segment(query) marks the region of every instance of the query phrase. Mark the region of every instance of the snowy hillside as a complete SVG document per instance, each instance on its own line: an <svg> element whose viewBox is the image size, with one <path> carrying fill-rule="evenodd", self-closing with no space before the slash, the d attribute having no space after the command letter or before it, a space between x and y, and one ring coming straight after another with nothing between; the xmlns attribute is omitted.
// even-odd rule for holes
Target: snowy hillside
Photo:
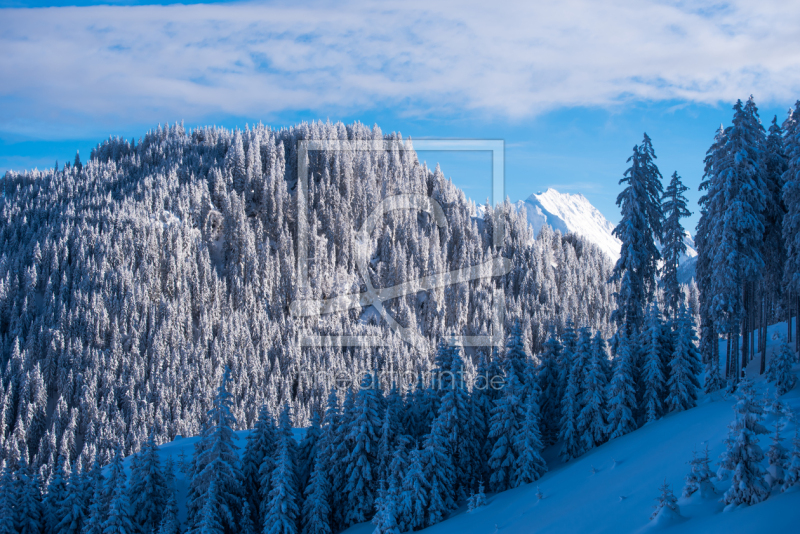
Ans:
<svg viewBox="0 0 800 534"><path fill-rule="evenodd" d="M580 194L561 193L554 189L550 188L543 192L533 194L524 201L518 201L516 205L518 210L525 209L528 222L537 236L544 224L565 234L571 232L582 236L595 244L615 262L619 257L621 242L613 234L615 225L606 219L600 211L592 205L588 199ZM687 252L680 260L681 267L685 266L681 282L686 282L694 274L694 261L690 261L698 255L691 235L688 231L685 240Z"/></svg>
<svg viewBox="0 0 800 534"><path fill-rule="evenodd" d="M700 533L713 532L793 532L800 518L800 486L783 493L776 488L767 500L757 505L724 512L720 497L730 485L730 480L713 480L718 494L705 500L696 495L689 499L680 498L693 450L700 452L709 445L712 471L716 471L718 459L724 450L729 424L734 418L733 399L718 392L710 396L701 397L696 408L667 416L634 432L609 442L564 465L556 456L557 445L544 450L549 470L538 482L487 497L487 505L469 513L463 505L446 520L423 531L427 533L504 534L587 532L647 532L653 530ZM766 453L776 421L780 422L784 448L790 451L796 423L790 421L790 413L800 413L800 384L781 398L784 408L780 414L769 413L763 422L771 433L759 437L761 447ZM678 499L680 518L672 525L657 525L649 520L658 491L658 487L665 479ZM163 462L169 457L177 463L189 461L197 438L179 438L158 448ZM755 377L756 388L763 398L772 401L774 391L758 374L758 359L748 366L748 375ZM181 520L185 521L185 500L188 483L178 464L176 481ZM784 335L787 326L783 323L769 327L768 358L779 343L771 338L775 334ZM346 530L346 534L371 534L375 527L370 523L363 523ZM236 431L236 444L241 455L250 431ZM295 439L301 440L303 429L295 429ZM794 373L800 375L800 365L795 364ZM725 347L722 341L721 351L724 355ZM544 498L536 498L539 490ZM130 457L124 462L129 467Z"/></svg>
<svg viewBox="0 0 800 534"><path fill-rule="evenodd" d="M624 533L666 530L670 532L693 533L724 532L729 533L796 532L800 514L800 489L796 486L784 493L776 488L767 500L757 505L724 512L720 498L730 485L730 480L720 481L713 479L718 494L705 500L695 495L689 500L680 498L693 450L702 451L706 444L710 447L711 470L716 472L718 459L724 450L729 424L734 418L732 407L735 401L718 393L700 398L697 408L668 416L627 435L613 440L566 464L561 463L555 456L555 446L544 451L550 471L535 483L487 497L487 505L470 513L463 506L446 520L423 531L432 534L458 533L469 534L587 533L592 532ZM761 447L766 454L776 420L781 422L782 445L790 451L795 425L786 414L800 412L800 384L780 399L786 407L781 415L768 414L763 423L770 432L759 437ZM649 520L660 485L665 479L677 497L681 517L672 525L657 525ZM768 356L778 345L771 338L774 333L784 334L787 326L783 323L769 328ZM755 381L757 390L772 401L774 390L759 376ZM347 530L346 534L370 534L374 527L369 524L361 524ZM748 376L758 376L758 361L754 360L748 368ZM800 375L800 365L795 364L794 373ZM537 499L537 491L541 491L543 499Z"/></svg>

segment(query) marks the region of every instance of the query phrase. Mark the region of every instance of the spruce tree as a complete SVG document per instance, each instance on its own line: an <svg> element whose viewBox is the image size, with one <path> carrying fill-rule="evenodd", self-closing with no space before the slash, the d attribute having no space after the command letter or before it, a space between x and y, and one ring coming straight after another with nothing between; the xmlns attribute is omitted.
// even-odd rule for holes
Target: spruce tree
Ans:
<svg viewBox="0 0 800 534"><path fill-rule="evenodd" d="M646 328L642 335L645 341L643 345L644 359L641 378L643 391L641 411L646 423L650 423L660 418L663 412L663 408L661 399L665 381L662 359L661 334L661 326L657 307L652 305L649 313Z"/></svg>
<svg viewBox="0 0 800 534"><path fill-rule="evenodd" d="M685 306L681 305L679 314L677 319L678 325L675 347L669 366L669 378L667 382L668 396L666 400L667 410L671 412L686 410L696 406L697 392L700 387L697 377L701 369L699 354L695 345L696 338L691 316L687 312Z"/></svg>
<svg viewBox="0 0 800 534"><path fill-rule="evenodd" d="M299 515L299 508L295 459L296 447L292 433L289 404L286 404L280 416L280 426L278 434L278 441L274 461L274 469L270 478L271 486L263 515L263 534L296 534Z"/></svg>
<svg viewBox="0 0 800 534"><path fill-rule="evenodd" d="M688 189L681 181L680 175L674 172L662 200L662 209L665 219L661 253L664 261L662 271L661 278L665 293L666 308L670 311L673 318L677 316L680 304L685 300L681 285L678 280L678 270L680 257L686 253L685 232L680 220L691 215L687 207L687 200L684 194Z"/></svg>
<svg viewBox="0 0 800 534"><path fill-rule="evenodd" d="M680 516L677 500L666 481L659 487L660 494L655 505L655 509L650 518L652 520L669 521L672 519Z"/></svg>
<svg viewBox="0 0 800 534"><path fill-rule="evenodd" d="M61 508L60 515L61 519L56 528L55 532L66 534L79 534L82 532L86 518L86 496L83 494L84 486L81 475L76 467L72 472L66 487L66 493L63 500L57 505Z"/></svg>
<svg viewBox="0 0 800 534"><path fill-rule="evenodd" d="M226 368L216 394L213 400L212 408L208 411L208 423L195 447L187 500L187 514L189 527L193 530L201 526L197 521L201 519L214 524L218 521L223 527L225 534L230 534L237 529L236 519L240 514L242 498L242 473L240 469L233 427L237 422L231 412L232 395L228 390L228 383L230 379L230 370ZM214 485L214 502L207 503L212 481Z"/></svg>
<svg viewBox="0 0 800 534"><path fill-rule="evenodd" d="M629 340L623 329L618 338L617 353L613 362L614 366L613 374L608 393L608 435L609 439L620 437L636 429L635 413L637 408L633 374L634 363Z"/></svg>
<svg viewBox="0 0 800 534"><path fill-rule="evenodd" d="M570 373L562 400L561 404L562 416L561 414L559 437L562 441L562 445L560 451L560 457L563 462L567 462L572 459L576 458L583 453L582 442L577 427L577 419L579 407L579 402L578 398L579 390L577 386L578 377L574 374Z"/></svg>
<svg viewBox="0 0 800 534"><path fill-rule="evenodd" d="M786 258L784 274L784 286L788 295L793 295L795 300L795 309L800 308L797 303L800 302L800 99L795 104L794 112L786 130L785 141L785 154L788 159L788 167L783 176L783 183L782 196L786 211L783 220L783 238L785 242ZM800 312L796 312L796 332L800 332ZM800 336L797 336L795 350L800 349Z"/></svg>
<svg viewBox="0 0 800 534"><path fill-rule="evenodd" d="M691 472L685 477L686 483L682 495L684 498L688 498L697 493L703 498L708 498L717 492L711 480L713 474L708 466L710 462L708 445L706 444L703 456L698 457L696 451L693 451L693 455L692 459L689 463L691 467Z"/></svg>
<svg viewBox="0 0 800 534"><path fill-rule="evenodd" d="M517 453L514 442L520 431L520 427L524 417L521 399L519 393L520 387L512 367L509 372L502 392L503 396L495 402L495 407L492 411L489 436L494 441L488 464L490 475L490 485L493 491L497 492L504 491L514 486L514 477L517 461Z"/></svg>
<svg viewBox="0 0 800 534"><path fill-rule="evenodd" d="M437 417L434 421L431 431L425 438L423 445L423 470L425 478L429 484L428 499L428 505L426 509L425 522L426 526L430 526L439 522L455 507L455 476L453 462L448 445L448 438L443 418Z"/></svg>
<svg viewBox="0 0 800 534"><path fill-rule="evenodd" d="M628 160L632 165L625 172L619 184L628 184L616 199L621 211L621 220L612 233L622 242L620 255L609 281L621 283L619 289L614 295L618 307L611 316L617 325L625 325L628 335L639 331L643 322L646 303L651 300L655 290L658 260L662 259L655 243L663 237L663 215L661 207L662 188L661 175L654 161L655 155L650 138L645 132L641 145L634 146L632 155Z"/></svg>
<svg viewBox="0 0 800 534"><path fill-rule="evenodd" d="M267 477L267 488L262 492L260 469L265 460L271 463L265 467L265 473L271 475L272 469L271 460L275 452L276 432L275 421L265 403L260 409L258 417L252 430L248 435L247 441L242 459L243 489L245 497L248 501L251 514L251 519L257 528L261 527L260 514L260 504L263 496L269 492L269 477Z"/></svg>
<svg viewBox="0 0 800 534"><path fill-rule="evenodd" d="M546 463L541 455L543 446L539 429L539 409L534 395L529 395L525 403L525 417L522 421L518 432L514 438L513 446L516 451L515 468L513 478L513 486L515 487L538 480L548 469Z"/></svg>
<svg viewBox="0 0 800 534"><path fill-rule="evenodd" d="M152 430L149 436L138 456L138 462L135 469L131 470L131 480L129 493L133 520L141 532L149 532L157 530L160 524L167 497L167 488Z"/></svg>
<svg viewBox="0 0 800 534"><path fill-rule="evenodd" d="M764 458L764 454L758 443L758 435L766 433L766 430L760 422L762 411L755 398L752 383L746 378L739 383L737 394L737 402L734 407L736 418L729 426L730 432L726 441L727 449L722 458L721 469L732 471L733 475L730 488L724 494L723 500L727 505L756 504L769 498L769 490L765 481L765 470L760 465Z"/></svg>
<svg viewBox="0 0 800 534"><path fill-rule="evenodd" d="M543 445L553 445L557 440L558 436L560 413L559 380L559 361L563 348L555 334L555 329L551 327L549 337L545 343L536 372L536 380L541 390L540 411L541 409L540 424Z"/></svg>
<svg viewBox="0 0 800 534"><path fill-rule="evenodd" d="M429 505L429 495L430 485L424 471L423 458L423 451L414 447L409 456L409 463L408 468L404 476L399 507L402 520L407 530L421 530L426 524L426 510Z"/></svg>
<svg viewBox="0 0 800 534"><path fill-rule="evenodd" d="M795 435L792 441L792 450L789 458L786 464L785 477L785 482L781 489L783 492L795 485L800 484L800 427L796 426L795 431Z"/></svg>
<svg viewBox="0 0 800 534"><path fill-rule="evenodd" d="M328 468L325 456L326 450L322 448L318 448L307 487L305 489L305 497L302 510L302 534L331 534L330 517L331 513L330 504L330 495L331 489L327 474Z"/></svg>
<svg viewBox="0 0 800 534"><path fill-rule="evenodd" d="M44 524L42 500L39 484L38 474L31 475L31 467L24 461L17 473L19 491L17 496L18 500L17 518L16 525L18 534L41 534ZM99 534L98 532L94 532L87 530L87 534ZM97 498L97 492L94 497ZM3 493L7 493L4 489Z"/></svg>
<svg viewBox="0 0 800 534"><path fill-rule="evenodd" d="M117 476L114 480L115 484L108 510L107 516L102 526L103 534L134 534L138 532L129 514L130 507L127 495L126 482L124 476Z"/></svg>
<svg viewBox="0 0 800 534"><path fill-rule="evenodd" d="M607 402L606 398L607 386L607 357L605 342L597 331L591 350L591 355L584 373L582 407L577 418L577 428L583 443L583 449L587 451L605 442L607 438L607 425L606 418Z"/></svg>
<svg viewBox="0 0 800 534"><path fill-rule="evenodd" d="M378 464L376 456L378 448L378 439L380 427L378 394L373 386L373 380L365 378L355 396L352 420L347 438L352 444L352 449L346 461L347 469L347 479L344 491L347 496L347 512L344 520L346 526L367 521L372 515L377 488L377 482L373 477Z"/></svg>
<svg viewBox="0 0 800 534"><path fill-rule="evenodd" d="M766 455L768 459L768 466L765 480L769 488L773 488L778 486L782 486L785 482L785 467L788 456L786 449L781 445L780 428L780 422L775 422L775 429L769 449Z"/></svg>

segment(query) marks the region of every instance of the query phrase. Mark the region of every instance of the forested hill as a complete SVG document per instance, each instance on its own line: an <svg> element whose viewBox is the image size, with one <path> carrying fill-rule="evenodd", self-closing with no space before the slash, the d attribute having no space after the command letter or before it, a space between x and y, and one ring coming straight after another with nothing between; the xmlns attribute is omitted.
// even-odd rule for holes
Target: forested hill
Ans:
<svg viewBox="0 0 800 534"><path fill-rule="evenodd" d="M85 466L95 458L104 463L117 442L126 454L138 449L152 428L158 441L199 433L225 365L230 367L237 428L251 427L263 403L275 412L288 399L300 426L325 403L328 385L310 377L309 371L390 367L410 371L428 368L438 342L447 334L475 335L491 333L492 284L505 286L506 328L519 319L528 350L538 352L551 324L560 332L569 317L608 336L613 286L606 283L612 266L598 248L578 238L543 230L535 242L524 218L506 204L475 218L475 206L439 171L422 166L413 150L359 151L311 151L308 218L310 290L298 296L297 255L296 143L301 139L400 140L360 124L313 123L277 130L261 126L233 131L212 127L187 131L180 125L156 128L135 143L113 137L95 148L89 161L48 170L6 174L2 181L0 237L0 410L0 450L3 456L25 457L47 476L59 453ZM357 309L312 319L296 319L287 312L294 298L325 298L366 289L354 262L355 234L381 198L400 193L430 194L444 208L447 224L439 228L429 216L407 210L388 213L369 241L371 277L375 288L476 264L501 255L514 263L510 274L436 289L386 302L387 311L403 325L415 327L428 341L418 348L401 341L373 312ZM379 349L299 348L300 331L322 334L374 334L391 341ZM502 251L492 248L492 230L498 217L504 217L506 231Z"/></svg>

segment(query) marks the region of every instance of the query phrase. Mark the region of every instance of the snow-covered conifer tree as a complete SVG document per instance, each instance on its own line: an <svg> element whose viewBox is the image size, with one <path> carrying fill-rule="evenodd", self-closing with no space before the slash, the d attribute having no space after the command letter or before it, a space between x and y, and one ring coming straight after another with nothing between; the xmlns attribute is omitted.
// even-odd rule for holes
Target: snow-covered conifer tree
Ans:
<svg viewBox="0 0 800 534"><path fill-rule="evenodd" d="M629 340L623 329L618 337L617 352L616 357L613 361L613 374L608 391L608 413L607 418L609 439L620 437L636 429L635 413L637 408L636 401L636 393L633 378L633 369L634 363Z"/></svg>
<svg viewBox="0 0 800 534"><path fill-rule="evenodd" d="M786 468L784 477L785 481L781 489L784 491L795 485L800 484L800 427L796 425L795 434L792 443L793 447L789 458L786 464Z"/></svg>
<svg viewBox="0 0 800 534"><path fill-rule="evenodd" d="M86 511L85 506L87 501L87 497L84 493L84 486L82 477L77 468L74 468L69 478L64 499L58 504L61 510L60 515L61 519L59 523L56 527L56 532L67 534L80 534L83 529L86 516Z"/></svg>
<svg viewBox="0 0 800 534"><path fill-rule="evenodd" d="M378 438L381 425L379 413L379 403L377 391L374 384L374 376L364 379L355 396L353 419L350 425L347 439L352 443L352 448L347 460L347 480L344 490L347 496L347 512L344 524L348 526L369 520L372 514L377 488L377 482L373 477L378 464L376 456L378 449Z"/></svg>
<svg viewBox="0 0 800 534"><path fill-rule="evenodd" d="M262 534L296 534L300 510L298 501L296 468L295 464L296 446L292 433L290 408L287 403L281 413L277 443L274 460L274 469L270 478L271 486L262 516L263 525Z"/></svg>
<svg viewBox="0 0 800 534"><path fill-rule="evenodd" d="M781 445L780 428L780 422L775 422L775 429L770 446L767 453L768 463L766 478L766 482L769 488L773 488L777 486L781 486L785 481L785 467L788 456L786 449Z"/></svg>
<svg viewBox="0 0 800 534"><path fill-rule="evenodd" d="M249 434L242 459L243 489L245 497L248 501L252 519L256 528L260 528L261 524L260 517L260 507L263 495L269 494L269 480L273 467L271 463L275 450L276 432L275 421L268 407L265 403L260 409L258 417L252 430ZM265 460L269 463L264 470L267 475L267 486L263 491L261 485L260 469Z"/></svg>
<svg viewBox="0 0 800 534"><path fill-rule="evenodd" d="M663 484L659 488L660 494L655 505L655 509L650 518L651 520L655 520L658 522L669 522L675 518L680 517L679 506L678 508L677 499L665 480Z"/></svg>
<svg viewBox="0 0 800 534"><path fill-rule="evenodd" d="M31 476L30 467L26 462L21 461L21 466L17 473L19 493L17 497L18 498L17 517L17 530L18 534L41 534L44 525L42 499L40 492L38 474ZM84 531L88 534L100 534L97 532L93 532L88 529ZM95 498L99 495L96 491ZM5 489L2 493L6 493ZM102 478L100 482L102 485Z"/></svg>
<svg viewBox="0 0 800 534"><path fill-rule="evenodd" d="M783 220L783 237L786 249L786 260L784 274L784 282L787 293L794 296L796 310L800 310L800 145L800 99L795 106L794 112L786 130L785 143L785 153L788 158L788 167L783 176L784 183L782 192L783 200L786 210ZM800 351L800 311L796 315L796 326L795 349Z"/></svg>
<svg viewBox="0 0 800 534"><path fill-rule="evenodd" d="M614 268L610 282L620 281L619 291L615 293L617 307L612 318L619 325L625 325L629 335L639 331L643 322L646 303L651 300L656 284L657 262L662 258L654 242L661 239L663 231L663 215L661 207L662 188L661 175L654 161L655 156L650 138L645 132L641 145L634 146L633 154L628 160L632 164L619 182L628 184L617 198L617 204L621 209L622 217L613 234L622 241L620 256Z"/></svg>
<svg viewBox="0 0 800 534"><path fill-rule="evenodd" d="M449 443L443 418L437 417L434 421L431 431L425 438L423 445L423 472L429 487L427 496L428 500L425 517L425 525L430 526L439 522L455 507L455 477L453 461L448 445Z"/></svg>
<svg viewBox="0 0 800 534"><path fill-rule="evenodd" d="M152 430L149 436L138 456L136 470L132 469L129 493L133 520L141 532L149 532L157 530L161 522L161 518L167 497L167 487L162 471L157 448Z"/></svg>
<svg viewBox="0 0 800 534"><path fill-rule="evenodd" d="M607 355L605 342L597 331L591 350L591 355L584 372L582 406L577 419L577 428L583 443L583 449L587 451L605 442L607 438L607 423L605 418L607 406L606 396L607 388Z"/></svg>
<svg viewBox="0 0 800 534"><path fill-rule="evenodd" d="M563 462L567 462L583 454L582 441L577 429L577 422L578 412L580 405L578 397L579 391L577 384L579 378L572 373L570 373L561 403L561 414L559 437L562 441L562 445L560 451L560 457Z"/></svg>
<svg viewBox="0 0 800 534"><path fill-rule="evenodd" d="M187 516L190 529L199 528L201 516L205 520L212 521L205 509L210 506L219 508L213 512L214 521L220 521L226 534L230 534L237 529L236 519L240 514L242 498L242 476L236 451L238 447L234 444L233 426L237 423L231 411L232 395L228 390L228 383L230 379L230 370L226 368L208 414L208 423L195 447L195 451L192 463L191 478L187 498ZM215 485L215 501L207 505L206 500L212 480Z"/></svg>
<svg viewBox="0 0 800 534"><path fill-rule="evenodd" d="M67 496L67 487L63 465L63 458L60 454L50 479L43 505L45 520L44 519L45 528L50 532L56 532L58 526L64 517L64 511L61 504Z"/></svg>
<svg viewBox="0 0 800 534"><path fill-rule="evenodd" d="M760 422L762 409L756 401L752 384L746 377L739 384L737 395L738 400L734 407L736 418L729 426L730 432L726 441L727 449L722 458L720 471L729 470L733 472L731 486L724 494L723 500L727 505L756 504L769 498L769 489L765 481L765 471L761 465L764 454L758 443L758 434L765 434L766 430Z"/></svg>
<svg viewBox="0 0 800 534"><path fill-rule="evenodd" d="M549 337L545 343L536 372L536 380L541 391L540 408L540 428L542 435L542 442L546 445L551 445L557 442L560 414L559 379L559 367L558 362L561 357L563 347L555 334L555 329L551 327Z"/></svg>
<svg viewBox="0 0 800 534"><path fill-rule="evenodd" d="M540 454L543 448L539 426L539 411L536 401L535 395L529 395L525 403L525 416L521 423L519 430L514 438L513 446L516 451L515 467L512 484L515 487L538 480L548 469L546 463Z"/></svg>
<svg viewBox="0 0 800 534"><path fill-rule="evenodd" d="M669 378L667 382L668 395L666 401L668 411L672 412L690 409L696 405L697 391L701 387L697 378L701 369L701 364L699 354L695 344L696 338L693 325L693 320L687 311L684 305L681 305L677 321L677 335L674 352L669 363Z"/></svg>
<svg viewBox="0 0 800 534"><path fill-rule="evenodd" d="M683 291L678 279L678 266L680 257L686 253L685 232L680 220L691 215L687 207L687 200L684 194L688 189L681 181L680 176L674 171L662 201L662 208L665 219L662 246L663 265L661 279L665 290L666 307L671 313L673 317L677 316L680 304L684 301Z"/></svg>
<svg viewBox="0 0 800 534"><path fill-rule="evenodd" d="M419 530L425 526L426 510L429 504L429 493L430 485L425 475L423 463L423 451L415 448L410 452L408 468L404 477L399 506L401 519L408 530Z"/></svg>
<svg viewBox="0 0 800 534"><path fill-rule="evenodd" d="M792 371L792 367L794 360L794 355L791 349L786 342L782 342L779 347L777 353L773 352L772 360L770 364L772 372L774 373L774 381L778 395L783 395L792 389L797 381L796 377Z"/></svg>
<svg viewBox="0 0 800 534"><path fill-rule="evenodd" d="M327 450L323 448L317 448L312 471L306 488L302 511L302 534L331 534L330 515L330 495L331 489L327 474L328 468L325 456Z"/></svg>
<svg viewBox="0 0 800 534"><path fill-rule="evenodd" d="M642 334L644 341L642 348L644 357L641 380L643 393L641 411L646 423L650 423L660 418L663 412L663 408L661 399L665 381L662 363L661 326L657 307L653 304L648 315L646 329Z"/></svg>
<svg viewBox="0 0 800 534"><path fill-rule="evenodd" d="M496 493L513 487L517 457L517 453L514 442L519 432L524 417L523 408L519 393L520 387L513 369L509 368L505 386L502 391L502 397L496 401L491 415L489 436L493 441L492 449L488 464L490 475L490 486Z"/></svg>
<svg viewBox="0 0 800 534"><path fill-rule="evenodd" d="M717 492L710 479L714 476L709 467L710 460L708 444L706 444L703 456L698 457L696 451L693 451L693 455L692 459L689 463L691 467L691 471L685 478L686 482L682 495L684 498L688 498L698 492L702 498L708 498Z"/></svg>
<svg viewBox="0 0 800 534"><path fill-rule="evenodd" d="M129 501L127 496L126 481L124 475L114 477L115 485L106 518L103 524L103 534L136 534L137 530L129 514ZM108 482L111 482L111 477Z"/></svg>

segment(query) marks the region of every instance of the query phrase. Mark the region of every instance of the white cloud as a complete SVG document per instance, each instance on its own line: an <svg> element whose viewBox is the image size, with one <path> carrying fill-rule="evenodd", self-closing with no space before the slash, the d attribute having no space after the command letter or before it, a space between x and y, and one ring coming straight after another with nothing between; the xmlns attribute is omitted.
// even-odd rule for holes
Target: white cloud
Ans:
<svg viewBox="0 0 800 534"><path fill-rule="evenodd" d="M323 116L376 108L423 115L432 110L498 115L515 120L565 106L608 106L631 100L671 100L707 103L730 102L753 92L759 103L792 102L800 93L800 4L779 0L739 1L727 3L697 2L564 0L525 2L510 7L498 2L438 2L412 0L399 2L319 2L305 6L251 3L217 5L60 8L0 11L0 127L1 131L59 137L62 131L185 118L189 121L233 115L269 118L286 111L310 110Z"/></svg>

